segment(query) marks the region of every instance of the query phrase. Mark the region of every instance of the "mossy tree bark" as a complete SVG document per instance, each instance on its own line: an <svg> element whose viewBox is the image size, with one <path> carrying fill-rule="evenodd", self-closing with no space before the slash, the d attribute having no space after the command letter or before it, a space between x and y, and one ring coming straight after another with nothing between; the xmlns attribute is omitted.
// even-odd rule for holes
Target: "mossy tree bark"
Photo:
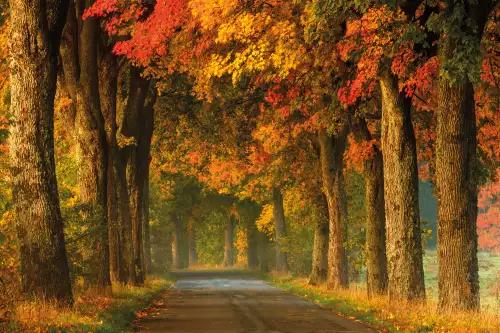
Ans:
<svg viewBox="0 0 500 333"><path fill-rule="evenodd" d="M396 79L388 69L380 78L380 84L382 95L382 140L386 226L387 238L386 245L389 283L388 290L390 299L411 300L420 300L425 299L421 234L418 197L418 183L416 142L411 117L411 100L406 98L404 92L400 92Z"/></svg>
<svg viewBox="0 0 500 333"><path fill-rule="evenodd" d="M274 187L272 191L273 201L273 217L275 225L276 254L276 270L281 273L288 273L289 269L288 263L287 234L286 222L283 201L283 196L280 188Z"/></svg>
<svg viewBox="0 0 500 333"><path fill-rule="evenodd" d="M66 303L72 303L72 295L59 200L55 169L54 150L54 101L57 77L57 60L61 36L67 12L68 2L63 0L48 2L40 0L10 0L10 65L11 109L14 119L10 134L9 148L11 161L14 212L20 257L20 269L23 292L27 295L43 299L54 299Z"/></svg>
<svg viewBox="0 0 500 333"><path fill-rule="evenodd" d="M337 289L348 288L348 268L347 255L345 247L347 240L347 204L344 184L343 171L343 157L346 145L347 137L349 128L346 124L342 124L337 133L331 135L326 132L326 129L322 129L319 134L320 158L322 176L323 190L327 200L329 217L329 238L328 261L328 271L327 284L330 288Z"/></svg>
<svg viewBox="0 0 500 333"><path fill-rule="evenodd" d="M365 185L366 225L366 229L365 260L367 269L367 287L368 295L384 295L387 291L388 278L387 267L386 244L386 231L385 208L384 191L383 160L382 153L378 147L374 146L372 158L365 160L363 167L363 174ZM351 123L351 128L355 137L358 142L370 142L373 138L364 118L357 117L353 117Z"/></svg>

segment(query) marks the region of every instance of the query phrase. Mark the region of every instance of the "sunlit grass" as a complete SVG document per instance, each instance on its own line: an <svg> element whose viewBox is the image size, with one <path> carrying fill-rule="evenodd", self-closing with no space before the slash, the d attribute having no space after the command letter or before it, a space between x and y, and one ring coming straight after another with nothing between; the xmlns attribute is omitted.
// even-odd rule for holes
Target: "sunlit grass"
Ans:
<svg viewBox="0 0 500 333"><path fill-rule="evenodd" d="M171 285L170 280L164 277L150 277L143 286L139 287L127 285L113 285L113 292L109 295L103 295L97 290L89 289L83 292L75 292L75 303L73 307L62 307L52 302L38 300L17 302L13 308L9 321L0 326L0 331L13 332L75 332L114 333L130 331L133 327L133 322L136 317L136 312L148 304L153 296L166 289Z"/></svg>
<svg viewBox="0 0 500 333"><path fill-rule="evenodd" d="M353 287L348 290L336 291L327 290L326 286L309 286L305 278L282 277L271 273L267 278L272 284L312 301L322 306L330 308L335 312L354 320L359 320L383 332L444 332L463 333L467 332L474 333L500 332L500 312L486 311L475 313L454 311L453 313L438 313L435 301L428 301L424 304L389 301L388 297L382 296L368 298L365 289Z"/></svg>

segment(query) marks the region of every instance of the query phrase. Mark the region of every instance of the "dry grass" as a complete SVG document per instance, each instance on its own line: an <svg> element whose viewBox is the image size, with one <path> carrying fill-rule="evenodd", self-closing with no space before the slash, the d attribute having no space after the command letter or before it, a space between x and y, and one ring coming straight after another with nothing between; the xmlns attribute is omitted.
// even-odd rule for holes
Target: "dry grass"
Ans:
<svg viewBox="0 0 500 333"><path fill-rule="evenodd" d="M331 309L345 316L358 319L378 329L382 332L444 332L463 333L467 332L474 333L500 332L500 312L484 311L480 313L461 312L457 311L450 313L438 313L436 302L428 301L424 304L391 301L385 296L380 296L368 298L365 290L361 288L352 288L348 290L336 291L327 290L326 286L311 286L307 284L307 280L271 275L270 280L276 285Z"/></svg>
<svg viewBox="0 0 500 333"><path fill-rule="evenodd" d="M113 285L113 294L104 295L99 290L91 289L74 292L75 303L73 307L60 306L54 302L38 300L16 302L10 310L9 320L0 325L0 332L88 332L117 333L130 328L135 317L135 313L147 304L155 294L168 287L170 283L166 278L155 277L147 280L144 286L139 287L127 285Z"/></svg>

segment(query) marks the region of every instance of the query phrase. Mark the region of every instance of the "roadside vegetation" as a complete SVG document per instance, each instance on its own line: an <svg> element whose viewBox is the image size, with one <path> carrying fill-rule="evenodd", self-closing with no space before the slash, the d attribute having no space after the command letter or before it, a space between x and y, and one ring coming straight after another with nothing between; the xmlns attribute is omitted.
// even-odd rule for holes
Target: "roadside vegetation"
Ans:
<svg viewBox="0 0 500 333"><path fill-rule="evenodd" d="M167 290L172 285L172 281L166 276L151 276L143 286L135 286L113 285L112 293L106 296L98 290L74 291L75 298L74 305L70 307L53 302L40 300L22 301L16 302L9 315L9 320L0 323L0 332L56 332L67 333L74 332L85 333L89 332L98 333L113 333L132 332L135 327L134 321L142 314L141 310L149 305L154 299L159 294Z"/></svg>

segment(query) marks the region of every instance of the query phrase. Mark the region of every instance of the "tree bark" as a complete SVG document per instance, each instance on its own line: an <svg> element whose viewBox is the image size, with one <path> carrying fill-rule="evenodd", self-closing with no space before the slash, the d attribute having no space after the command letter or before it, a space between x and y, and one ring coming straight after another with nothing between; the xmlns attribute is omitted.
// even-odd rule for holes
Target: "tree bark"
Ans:
<svg viewBox="0 0 500 333"><path fill-rule="evenodd" d="M247 222L247 261L249 269L256 269L259 267L258 248L258 231L254 221L252 219L248 219Z"/></svg>
<svg viewBox="0 0 500 333"><path fill-rule="evenodd" d="M122 252L122 243L120 231L118 196L117 189L118 189L116 163L118 148L116 138L117 124L116 120L117 112L116 107L118 66L116 57L107 45L101 45L99 52L100 53L99 66L99 91L101 108L104 120L108 151L107 197L108 219L108 229L110 260L110 276L112 281L117 282L121 282L126 281L125 272L121 264Z"/></svg>
<svg viewBox="0 0 500 333"><path fill-rule="evenodd" d="M148 175L145 175L144 188L144 202L143 217L144 227L143 225L144 233L144 263L145 267L144 272L150 274L152 270L151 245L150 225L149 210L149 162L148 167L146 171Z"/></svg>
<svg viewBox="0 0 500 333"><path fill-rule="evenodd" d="M405 98L404 93L399 91L396 78L388 70L380 76L380 84L382 95L382 147L384 168L384 189L387 239L386 244L389 285L388 289L390 299L411 300L425 299L420 219L419 214L416 142L411 117L411 100Z"/></svg>
<svg viewBox="0 0 500 333"><path fill-rule="evenodd" d="M269 251L269 244L270 242L266 234L262 232L258 232L257 236L258 242L259 267L260 271L264 272L268 272L269 270L269 259L268 255Z"/></svg>
<svg viewBox="0 0 500 333"><path fill-rule="evenodd" d="M388 278L387 269L386 242L386 231L384 190L383 161L382 152L374 145L372 158L365 160L363 167L363 174L365 185L366 225L366 238L365 251L367 274L367 287L368 295L384 295L387 291ZM351 123L351 127L357 141L360 142L368 142L372 140L372 136L367 126L365 119L355 117Z"/></svg>
<svg viewBox="0 0 500 333"><path fill-rule="evenodd" d="M319 134L320 152L320 159L322 175L323 189L328 204L329 228L328 271L327 283L328 287L335 289L348 288L348 268L347 255L345 247L347 240L347 201L345 191L343 173L343 157L346 145L348 130L347 124L343 124L339 131L334 135L327 134L326 129L322 129Z"/></svg>
<svg viewBox="0 0 500 333"><path fill-rule="evenodd" d="M234 220L232 216L229 216L227 221L226 224L224 236L224 251L223 266L226 267L232 267L234 264Z"/></svg>
<svg viewBox="0 0 500 333"><path fill-rule="evenodd" d="M326 198L323 194L319 199L316 208L317 212L316 215L313 253L311 273L309 277L309 284L318 285L326 282L328 270L328 253L329 231L329 222L328 203Z"/></svg>
<svg viewBox="0 0 500 333"><path fill-rule="evenodd" d="M272 192L273 198L274 209L273 210L273 215L275 226L276 252L276 270L281 273L288 273L289 268L288 266L287 243L287 235L285 215L284 211L283 202L283 196L280 189L275 187Z"/></svg>
<svg viewBox="0 0 500 333"><path fill-rule="evenodd" d="M67 24L64 30L64 42L61 49L61 55L67 89L76 106L75 128L76 148L76 154L78 166L78 190L79 200L86 205L86 213L90 221L96 225L98 231L95 242L92 247L94 260L92 270L97 272L95 282L98 288L110 289L111 285L109 266L107 191L108 155L104 119L101 110L99 84L98 53L99 21L96 17L82 20L83 10L91 5L94 1L79 0L72 2L67 14Z"/></svg>
<svg viewBox="0 0 500 333"><path fill-rule="evenodd" d="M196 226L193 220L190 224L188 227L188 239L189 259L189 266L193 266L197 265L198 261L198 258L196 244Z"/></svg>
<svg viewBox="0 0 500 333"><path fill-rule="evenodd" d="M57 77L57 61L60 39L67 11L68 1L55 1L49 2L33 0L10 0L10 53L11 111L15 118L11 129L9 146L12 171L13 201L20 258L20 267L22 288L26 295L44 299L54 299L66 303L72 303L72 293L67 260L55 169L54 152L54 101Z"/></svg>
<svg viewBox="0 0 500 333"><path fill-rule="evenodd" d="M181 222L179 218L175 214L171 217L173 218L174 226L175 229L172 241L172 257L173 267L177 269L178 269L182 268L181 251L181 236L182 238Z"/></svg>
<svg viewBox="0 0 500 333"><path fill-rule="evenodd" d="M480 306L476 225L477 221L478 181L477 139L474 88L468 77L453 83L444 77L440 77L438 86L436 173L438 201L438 284L439 288L438 299L438 307L442 310L469 310L480 311ZM475 41L478 49L487 20L492 9L492 1L464 1L464 3L449 3L450 11L462 6L471 22L465 23L460 28L464 36L471 37L470 40ZM461 42L454 34L445 34L438 47L438 56L442 68L454 57ZM476 23L476 29L470 28Z"/></svg>

